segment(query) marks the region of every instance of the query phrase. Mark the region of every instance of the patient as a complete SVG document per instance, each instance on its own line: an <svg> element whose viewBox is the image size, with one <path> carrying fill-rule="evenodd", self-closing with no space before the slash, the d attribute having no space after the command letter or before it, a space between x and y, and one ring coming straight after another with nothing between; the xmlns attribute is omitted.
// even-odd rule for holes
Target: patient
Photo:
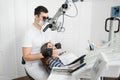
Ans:
<svg viewBox="0 0 120 80"><path fill-rule="evenodd" d="M51 43L51 42L47 42L49 43L46 43L42 46L40 52L41 50L41 52L44 57L44 58L41 59L42 62L44 67L45 67L48 73L50 73L53 67L59 67L64 66L64 65L58 57L58 53L57 49L54 44Z"/></svg>

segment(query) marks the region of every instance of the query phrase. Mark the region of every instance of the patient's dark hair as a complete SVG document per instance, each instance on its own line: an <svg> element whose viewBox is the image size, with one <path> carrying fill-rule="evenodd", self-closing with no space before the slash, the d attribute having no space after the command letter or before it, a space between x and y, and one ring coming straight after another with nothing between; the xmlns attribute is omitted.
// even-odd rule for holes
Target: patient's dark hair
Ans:
<svg viewBox="0 0 120 80"><path fill-rule="evenodd" d="M41 51L42 54L46 48L47 49L48 42L44 44L43 44L40 51Z"/></svg>
<svg viewBox="0 0 120 80"><path fill-rule="evenodd" d="M41 60L44 67L47 69L47 68L49 65L49 60L52 58L50 57L45 57L47 58L42 58ZM40 51L42 52L40 53L43 53L45 49L46 49L49 42L48 42L44 44L43 44Z"/></svg>
<svg viewBox="0 0 120 80"><path fill-rule="evenodd" d="M38 15L38 17L41 12L48 13L48 11L46 7L42 6L37 6L39 7L36 7L34 11L34 15Z"/></svg>

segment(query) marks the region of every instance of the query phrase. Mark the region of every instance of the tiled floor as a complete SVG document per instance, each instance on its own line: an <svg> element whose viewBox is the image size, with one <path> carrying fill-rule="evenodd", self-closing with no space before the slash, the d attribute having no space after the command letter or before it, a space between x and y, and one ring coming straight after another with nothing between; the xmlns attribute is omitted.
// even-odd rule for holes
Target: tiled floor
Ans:
<svg viewBox="0 0 120 80"><path fill-rule="evenodd" d="M26 76L23 77L14 79L12 80L31 80Z"/></svg>
<svg viewBox="0 0 120 80"><path fill-rule="evenodd" d="M30 80L26 75L25 77L18 78L16 79L12 79L15 80ZM104 80L120 80L120 78L115 78L117 79L113 78L104 78Z"/></svg>
<svg viewBox="0 0 120 80"><path fill-rule="evenodd" d="M105 80L120 80L120 76L119 78L105 78Z"/></svg>

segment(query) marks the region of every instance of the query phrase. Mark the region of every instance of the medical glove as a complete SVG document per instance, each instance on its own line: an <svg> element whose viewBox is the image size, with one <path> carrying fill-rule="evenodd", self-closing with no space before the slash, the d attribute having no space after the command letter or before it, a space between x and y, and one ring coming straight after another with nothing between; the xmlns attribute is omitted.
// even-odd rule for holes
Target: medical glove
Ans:
<svg viewBox="0 0 120 80"><path fill-rule="evenodd" d="M61 49L61 43L56 43L55 46L57 49Z"/></svg>

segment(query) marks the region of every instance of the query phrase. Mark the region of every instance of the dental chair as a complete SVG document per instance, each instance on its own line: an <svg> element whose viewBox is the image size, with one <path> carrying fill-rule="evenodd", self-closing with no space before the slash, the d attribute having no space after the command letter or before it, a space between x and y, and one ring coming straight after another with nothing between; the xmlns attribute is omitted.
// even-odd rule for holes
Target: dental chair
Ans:
<svg viewBox="0 0 120 80"><path fill-rule="evenodd" d="M25 72L29 79L32 80L36 80L34 79L30 76L26 70L25 68ZM21 62L23 65L27 63L25 61L22 56L22 62Z"/></svg>

